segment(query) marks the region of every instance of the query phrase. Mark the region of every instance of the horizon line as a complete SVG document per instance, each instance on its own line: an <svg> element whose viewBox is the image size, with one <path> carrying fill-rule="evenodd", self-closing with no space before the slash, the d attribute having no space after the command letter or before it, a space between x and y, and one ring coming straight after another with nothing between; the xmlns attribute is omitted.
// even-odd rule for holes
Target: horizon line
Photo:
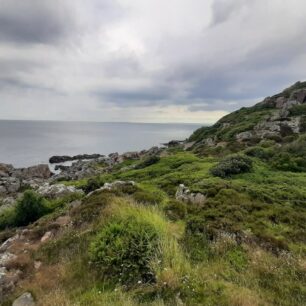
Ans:
<svg viewBox="0 0 306 306"><path fill-rule="evenodd" d="M214 124L195 122L147 122L127 121L96 121L76 120L60 120L50 119L46 120L40 119L10 119L0 118L0 121L14 121L41 122L62 122L81 123L107 123L114 124L112 123L123 124L168 124L168 125L172 124L176 124L195 125L204 125L204 126Z"/></svg>

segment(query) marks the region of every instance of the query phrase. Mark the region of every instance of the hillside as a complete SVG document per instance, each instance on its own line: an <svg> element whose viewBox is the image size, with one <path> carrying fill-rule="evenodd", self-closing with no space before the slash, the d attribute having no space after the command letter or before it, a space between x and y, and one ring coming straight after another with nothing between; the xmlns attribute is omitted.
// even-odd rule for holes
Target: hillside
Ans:
<svg viewBox="0 0 306 306"><path fill-rule="evenodd" d="M259 142L263 139L269 139L281 142L283 138L297 134L306 132L306 82L298 82L281 93L265 99L261 102L252 107L246 108L242 108L222 118L213 126L200 128L191 135L190 140L196 142L198 146L204 145L213 146L217 144L225 146L227 142L237 142L249 144L255 144Z"/></svg>
<svg viewBox="0 0 306 306"><path fill-rule="evenodd" d="M243 108L220 119L214 126L200 128L184 143L174 142L166 148L153 148L147 151L116 154L87 161L78 161L70 167L60 166L62 173L51 176L44 167L19 170L4 164L0 168L0 184L4 206L0 211L0 279L1 284L0 299L3 305L10 305L18 297L35 305L220 305L238 306L275 305L306 305L306 83L299 82L280 93L250 108Z"/></svg>

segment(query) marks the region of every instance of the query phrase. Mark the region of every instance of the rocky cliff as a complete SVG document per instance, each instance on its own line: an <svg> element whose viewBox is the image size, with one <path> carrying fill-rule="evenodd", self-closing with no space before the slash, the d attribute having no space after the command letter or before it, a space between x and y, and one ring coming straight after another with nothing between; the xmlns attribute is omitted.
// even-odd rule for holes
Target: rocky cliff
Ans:
<svg viewBox="0 0 306 306"><path fill-rule="evenodd" d="M306 132L306 82L298 82L280 93L271 97L267 97L261 102L250 108L242 108L222 118L214 126L199 128L189 139L196 142L196 146L204 145L213 146L219 145L224 146L229 142L251 143L257 143L264 139L272 139L276 141L281 141L283 137L292 136Z"/></svg>

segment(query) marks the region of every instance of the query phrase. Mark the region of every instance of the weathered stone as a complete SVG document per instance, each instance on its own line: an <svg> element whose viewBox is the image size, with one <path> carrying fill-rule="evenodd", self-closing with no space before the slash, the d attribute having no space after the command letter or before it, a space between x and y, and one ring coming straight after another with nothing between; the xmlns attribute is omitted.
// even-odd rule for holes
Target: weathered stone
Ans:
<svg viewBox="0 0 306 306"><path fill-rule="evenodd" d="M41 267L42 263L41 261L34 261L34 268L37 270Z"/></svg>
<svg viewBox="0 0 306 306"><path fill-rule="evenodd" d="M54 235L53 234L51 231L47 231L49 232L46 232L43 236L40 241L43 243L48 241L48 240L52 239Z"/></svg>
<svg viewBox="0 0 306 306"><path fill-rule="evenodd" d="M5 242L4 241L0 247L0 252L4 252L8 250L8 249L12 244L14 242L20 238L19 234L18 234L14 235L15 236L8 238Z"/></svg>
<svg viewBox="0 0 306 306"><path fill-rule="evenodd" d="M39 165L26 168L16 169L13 174L14 176L19 177L23 179L31 179L35 178L46 179L50 178L52 176L52 172L50 170L48 165L44 164L41 164Z"/></svg>
<svg viewBox="0 0 306 306"><path fill-rule="evenodd" d="M206 138L208 139L204 139L204 144L210 147L212 147L216 145L216 143L214 139L212 138Z"/></svg>
<svg viewBox="0 0 306 306"><path fill-rule="evenodd" d="M9 175L13 169L14 169L12 165L8 164L6 164L0 163L0 172Z"/></svg>
<svg viewBox="0 0 306 306"><path fill-rule="evenodd" d="M78 200L76 200L70 203L69 204L70 207L73 208L79 207L82 203L82 201Z"/></svg>
<svg viewBox="0 0 306 306"><path fill-rule="evenodd" d="M183 184L180 184L177 190L176 195L176 199L183 202L201 205L205 203L206 201L206 197L204 194L198 193L191 193L189 189Z"/></svg>
<svg viewBox="0 0 306 306"><path fill-rule="evenodd" d="M5 252L1 254L0 255L0 266L4 266L10 261L16 258L16 255L13 254L9 252Z"/></svg>
<svg viewBox="0 0 306 306"><path fill-rule="evenodd" d="M281 109L283 108L287 100L285 97L278 97L276 100L276 108Z"/></svg>
<svg viewBox="0 0 306 306"><path fill-rule="evenodd" d="M89 193L87 196L88 197L95 193L106 190L111 191L119 187L126 186L135 186L135 182L133 181L115 181L111 183L105 183L103 186L103 187L97 189Z"/></svg>
<svg viewBox="0 0 306 306"><path fill-rule="evenodd" d="M70 224L71 223L71 219L70 216L61 216L57 218L55 222L57 224L60 226L66 226Z"/></svg>
<svg viewBox="0 0 306 306"><path fill-rule="evenodd" d="M7 269L4 267L0 267L0 280L4 278L5 277L7 273Z"/></svg>
<svg viewBox="0 0 306 306"><path fill-rule="evenodd" d="M236 137L237 141L247 141L252 139L253 138L254 138L253 132L251 131L244 131L246 132L242 132L238 134L236 134Z"/></svg>
<svg viewBox="0 0 306 306"><path fill-rule="evenodd" d="M35 306L35 303L31 293L27 292L26 292L19 297L13 302L12 306Z"/></svg>
<svg viewBox="0 0 306 306"><path fill-rule="evenodd" d="M133 152L127 152L121 155L121 157L123 161L126 160L136 160L140 158L140 156L139 152L135 152L137 151Z"/></svg>
<svg viewBox="0 0 306 306"><path fill-rule="evenodd" d="M56 198L65 196L76 193L83 194L83 191L74 187L75 186L67 186L63 184L58 184L50 185L49 183L45 183L37 189L37 192L41 195L48 198Z"/></svg>

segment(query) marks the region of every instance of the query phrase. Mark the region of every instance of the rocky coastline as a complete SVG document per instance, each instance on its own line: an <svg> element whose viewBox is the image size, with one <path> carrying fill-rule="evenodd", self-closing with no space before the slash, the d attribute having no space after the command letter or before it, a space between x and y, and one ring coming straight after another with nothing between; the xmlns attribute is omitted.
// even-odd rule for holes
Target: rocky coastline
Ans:
<svg viewBox="0 0 306 306"><path fill-rule="evenodd" d="M0 210L14 204L23 191L30 188L36 191L43 196L56 196L56 193L60 194L74 192L76 190L71 190L63 184L59 184L60 181L65 181L76 180L93 176L103 173L111 171L113 167L127 160L138 160L150 156L160 155L168 145L166 144L162 147L153 147L147 150L128 152L121 154L116 152L112 153L107 156L99 154L82 154L74 156L52 156L49 160L49 164L41 164L25 168L15 168L10 164L0 163ZM71 162L68 166L65 162ZM50 167L51 164L54 170ZM60 185L60 188L55 187Z"/></svg>

